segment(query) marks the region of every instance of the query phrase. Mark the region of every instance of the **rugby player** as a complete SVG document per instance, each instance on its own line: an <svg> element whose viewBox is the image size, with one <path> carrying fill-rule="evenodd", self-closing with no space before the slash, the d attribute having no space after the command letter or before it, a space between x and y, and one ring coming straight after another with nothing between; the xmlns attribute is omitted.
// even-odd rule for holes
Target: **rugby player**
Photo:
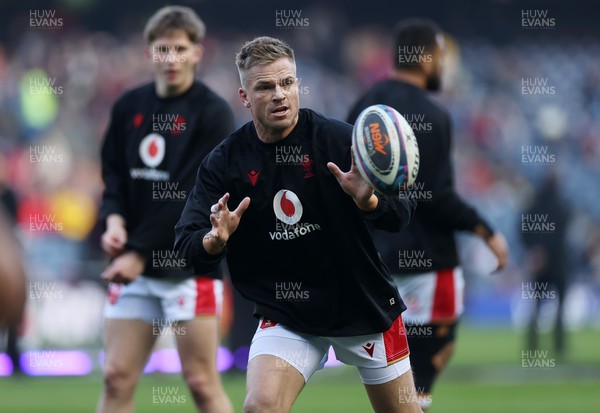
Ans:
<svg viewBox="0 0 600 413"><path fill-rule="evenodd" d="M443 34L436 24L427 20L411 19L399 22L395 34L394 60L396 64L392 77L373 86L352 108L347 120L352 124L364 108L374 104L383 104L393 107L410 122L419 145L420 159L419 172L412 191L399 193L400 197L408 197L419 203L415 216L405 230L396 234L374 231L375 244L389 268L408 307L404 317L411 353L411 360L421 407L426 410L431 403L431 391L434 380L447 364L455 347L455 332L459 317L463 310L464 282L454 237L455 231L468 231L482 238L498 260L497 269L502 269L507 263L507 246L503 236L497 232L471 207L466 204L455 191L451 158L451 128L449 115L445 109L428 97L427 92L439 91L441 85L443 42Z"/></svg>
<svg viewBox="0 0 600 413"><path fill-rule="evenodd" d="M258 326L250 348L244 411L248 413L288 412L311 375L324 364L331 346L340 361L357 367L375 412L421 412L417 402L401 315L405 307L374 246L368 225L391 231L398 231L408 224L415 206L411 200L379 195L363 180L351 159L351 126L300 106L294 52L286 43L270 37L259 37L244 44L235 58L241 81L239 93L241 103L251 110L252 120L231 135L202 162L195 185L176 228L176 248L195 272L212 271L226 255L233 284L243 296L254 302Z"/></svg>
<svg viewBox="0 0 600 413"><path fill-rule="evenodd" d="M109 283L109 297L106 305L104 386L97 412L114 413L134 411L134 392L157 337L171 326L176 339L184 378L199 410L203 412L232 412L232 406L223 389L216 367L216 353L219 340L217 319L222 298L222 286L219 273L200 272L191 277L172 250L174 239L173 228L181 213L185 199L193 187L197 170L205 155L233 130L233 115L226 102L195 78L195 68L201 59L205 25L192 9L170 5L157 11L148 21L144 33L147 44L146 55L154 68L154 81L125 93L115 104L102 149L102 174L105 184L100 215L107 228L101 239L102 247L113 259L102 275Z"/></svg>

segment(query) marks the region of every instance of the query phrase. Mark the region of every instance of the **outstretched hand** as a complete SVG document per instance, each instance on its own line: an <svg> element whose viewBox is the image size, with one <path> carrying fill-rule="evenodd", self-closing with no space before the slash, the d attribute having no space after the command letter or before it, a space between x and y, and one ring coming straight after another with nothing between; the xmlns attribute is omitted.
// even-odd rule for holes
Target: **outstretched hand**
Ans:
<svg viewBox="0 0 600 413"><path fill-rule="evenodd" d="M338 166L332 162L328 162L327 166L330 171L335 177L345 193L352 197L358 208L364 211L370 211L376 208L378 204L378 198L374 193L374 189L367 183L360 173L354 162L354 156L352 156L352 163L350 171L346 172L342 172Z"/></svg>
<svg viewBox="0 0 600 413"><path fill-rule="evenodd" d="M211 207L210 221L212 225L212 229L205 236L203 240L203 245L206 251L210 254L217 254L223 249L229 238L235 231L239 224L241 217L248 207L250 203L250 197L245 197L234 211L229 210L227 204L230 196L227 192L218 202Z"/></svg>

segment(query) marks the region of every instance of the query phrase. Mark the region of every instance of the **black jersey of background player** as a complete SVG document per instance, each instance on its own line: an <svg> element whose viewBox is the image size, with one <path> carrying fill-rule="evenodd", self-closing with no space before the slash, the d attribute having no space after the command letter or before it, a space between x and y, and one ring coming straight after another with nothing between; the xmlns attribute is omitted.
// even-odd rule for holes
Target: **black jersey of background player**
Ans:
<svg viewBox="0 0 600 413"><path fill-rule="evenodd" d="M195 81L187 91L176 97L160 98L156 95L154 82L127 92L115 103L102 149L102 174L106 186L103 196L100 216L103 223L110 213L119 213L125 218L128 240L125 248L136 250L146 257L146 267L143 275L156 277L169 276L189 276L180 260L171 255L174 241L174 226L179 218L187 197L193 187L197 170L205 156L233 130L233 114L227 103L199 81Z"/></svg>
<svg viewBox="0 0 600 413"><path fill-rule="evenodd" d="M449 115L446 110L429 98L425 92L413 85L396 80L387 80L373 86L353 107L348 117L349 123L354 123L361 111L372 104L384 104L392 107L404 116L412 127L419 145L420 167L412 192L407 195L417 201L418 206L414 217L405 230L396 234L383 233L379 231L374 231L375 241L384 261L390 268L392 274L415 274L453 268L459 264L454 232L460 230L473 230L477 224L482 224L489 228L475 210L463 202L454 189L451 159L451 124Z"/></svg>
<svg viewBox="0 0 600 413"><path fill-rule="evenodd" d="M321 336L351 336L385 331L405 308L387 271L377 254L367 223L383 229L398 231L407 224L414 209L413 201L380 196L378 207L370 213L361 212L350 196L344 193L336 179L326 167L328 161L334 162L343 170L349 170L351 165L350 147L352 127L346 123L328 119L308 109L300 109L298 123L286 138L275 143L265 143L259 140L253 122L248 123L230 136L207 157L200 168L196 184L176 228L176 247L197 272L209 270L226 254L232 281L241 294L255 303L255 315L264 316L298 331ZM226 191L230 193L229 208L235 208L246 195L252 199L224 251L214 256L208 255L202 245L203 236L210 230L210 209Z"/></svg>

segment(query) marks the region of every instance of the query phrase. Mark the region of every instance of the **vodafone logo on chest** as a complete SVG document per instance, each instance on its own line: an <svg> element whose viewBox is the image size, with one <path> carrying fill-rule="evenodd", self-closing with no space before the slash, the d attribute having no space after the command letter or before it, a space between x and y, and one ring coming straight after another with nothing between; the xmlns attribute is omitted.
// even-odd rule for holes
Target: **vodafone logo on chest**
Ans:
<svg viewBox="0 0 600 413"><path fill-rule="evenodd" d="M279 220L286 224L291 225L295 224L301 219L303 211L302 205L298 197L294 192L287 190L281 190L274 196L273 205L274 211L277 218Z"/></svg>
<svg viewBox="0 0 600 413"><path fill-rule="evenodd" d="M272 241L288 240L292 240L310 233L321 229L320 224L300 223L304 210L302 204L298 196L290 190L282 189L275 194L273 201L273 207L275 215L277 219L275 231L268 232Z"/></svg>
<svg viewBox="0 0 600 413"><path fill-rule="evenodd" d="M144 164L148 167L155 168L163 161L165 154L165 139L160 134L152 133L143 138L139 147L139 154Z"/></svg>
<svg viewBox="0 0 600 413"><path fill-rule="evenodd" d="M154 169L163 162L166 151L166 143L164 137L155 133L151 133L143 138L139 146L138 153L142 161L146 168L130 168L130 175L132 179L141 179L155 181L168 181L170 175L168 171Z"/></svg>

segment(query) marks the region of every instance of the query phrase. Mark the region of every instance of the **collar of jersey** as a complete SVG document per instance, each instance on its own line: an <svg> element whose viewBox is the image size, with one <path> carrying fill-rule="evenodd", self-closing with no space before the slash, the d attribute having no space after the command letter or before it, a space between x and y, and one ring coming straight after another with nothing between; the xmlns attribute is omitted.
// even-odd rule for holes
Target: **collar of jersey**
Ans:
<svg viewBox="0 0 600 413"><path fill-rule="evenodd" d="M298 116L298 121L294 128L287 137L276 142L270 143L263 142L258 136L254 123L250 121L252 134L255 141L259 146L264 147L273 147L292 144L294 142L302 135L302 131L304 131L307 114L306 113L306 109L300 108Z"/></svg>

